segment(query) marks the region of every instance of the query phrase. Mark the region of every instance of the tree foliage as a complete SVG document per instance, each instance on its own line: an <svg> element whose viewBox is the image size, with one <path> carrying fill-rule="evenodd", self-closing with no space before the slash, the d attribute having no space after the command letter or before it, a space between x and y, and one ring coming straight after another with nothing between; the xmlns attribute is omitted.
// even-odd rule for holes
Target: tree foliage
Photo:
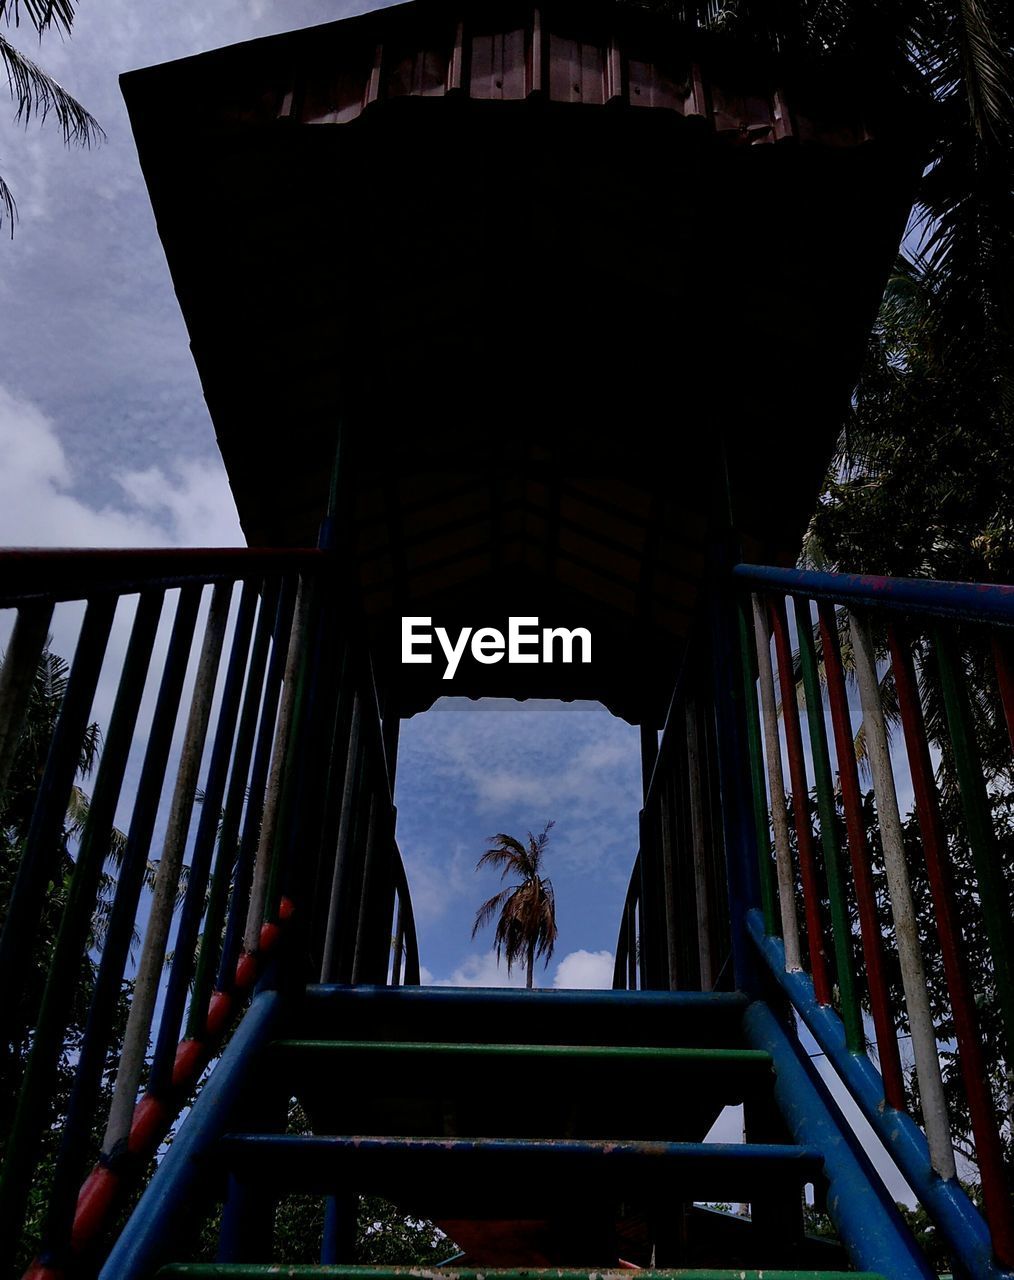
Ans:
<svg viewBox="0 0 1014 1280"><path fill-rule="evenodd" d="M0 29L0 62L6 74L8 87L15 109L15 123L27 126L34 121L43 122L51 116L56 120L65 143L88 146L105 136L100 125L84 106L41 68L33 59L18 49ZM69 36L75 18L76 0L0 0L0 27L8 31L21 28L22 20L39 38L52 31ZM0 223L5 215L12 235L17 213L14 194L0 175Z"/></svg>
<svg viewBox="0 0 1014 1280"><path fill-rule="evenodd" d="M503 832L490 838L491 846L478 861L476 871L488 865L502 870L501 881L513 875L519 881L505 887L485 901L477 910L472 936L497 918L494 942L498 960L506 957L508 976L513 965L525 960L527 968L527 987L532 988L534 960L545 956L546 966L552 955L557 934L554 891L550 879L541 875L544 852L554 823L550 820L538 837L529 832L526 844Z"/></svg>
<svg viewBox="0 0 1014 1280"><path fill-rule="evenodd" d="M25 719L5 793L0 798L0 925L5 918L21 862L39 784L66 690L69 672L65 659L46 648L37 666ZM29 1054L35 1020L42 997L74 871L76 842L87 820L90 798L78 784L72 788L58 842L53 875L48 883L29 964L16 987L5 996L18 1001L19 1011L15 1025L23 1029L12 1054L0 1059L0 1132L7 1133L13 1104ZM101 877L87 951L82 955L57 1071L56 1086L49 1100L49 1118L33 1183L18 1258L22 1267L30 1261L46 1209L61 1132L59 1121L67 1110L97 973L96 954L100 949L115 887L115 866L126 843L121 833L114 831L110 844L108 865ZM127 1016L130 983L124 983L117 1012L114 1037L97 1112L95 1139L97 1152L101 1135L99 1118L111 1100L112 1077ZM85 730L78 761L78 776L87 779L99 762L102 735L96 722Z"/></svg>

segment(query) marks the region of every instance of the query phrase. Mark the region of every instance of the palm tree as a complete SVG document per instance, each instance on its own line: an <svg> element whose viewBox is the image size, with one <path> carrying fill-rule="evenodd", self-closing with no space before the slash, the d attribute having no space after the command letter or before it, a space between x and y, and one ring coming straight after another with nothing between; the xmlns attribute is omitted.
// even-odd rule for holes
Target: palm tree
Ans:
<svg viewBox="0 0 1014 1280"><path fill-rule="evenodd" d="M506 958L509 976L513 965L524 958L527 965L527 988L532 989L534 960L544 955L547 966L552 955L557 934L554 891L550 880L541 875L543 854L554 822L549 820L538 837L528 833L527 846L504 832L490 838L491 847L482 856L477 864L477 871L487 864L502 868L501 881L512 875L519 877L519 883L509 884L482 904L476 914L472 937L499 913L495 935L495 944L498 962L503 954Z"/></svg>
<svg viewBox="0 0 1014 1280"><path fill-rule="evenodd" d="M1002 0L779 0L619 0L623 5L667 16L681 24L725 33L732 39L807 60L842 53L863 68L862 78L874 93L897 85L916 108L911 126L925 132L928 146L925 170L916 195L915 217L908 245L921 236L920 255L933 276L934 303L954 367L987 385L989 394L1014 399L1014 309L1010 295L1014 278L1014 8Z"/></svg>
<svg viewBox="0 0 1014 1280"><path fill-rule="evenodd" d="M87 146L103 137L104 133L97 121L73 96L0 33L0 61L6 74L10 93L15 106L15 122L27 126L33 118L43 122L50 115L55 117L63 135L64 142ZM70 34L75 15L76 0L0 0L0 27L20 27L22 16L40 38L51 28L65 35ZM17 214L13 193L0 175L0 224L5 211L12 235Z"/></svg>

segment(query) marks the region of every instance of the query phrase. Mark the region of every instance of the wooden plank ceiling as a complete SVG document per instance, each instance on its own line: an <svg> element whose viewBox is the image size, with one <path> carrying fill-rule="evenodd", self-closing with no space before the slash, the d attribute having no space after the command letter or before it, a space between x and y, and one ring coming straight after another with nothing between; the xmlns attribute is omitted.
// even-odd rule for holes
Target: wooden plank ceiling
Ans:
<svg viewBox="0 0 1014 1280"><path fill-rule="evenodd" d="M906 113L847 66L789 67L605 4L418 2L129 74L122 82L153 206L243 526L252 544L296 545L315 541L339 431L345 446L344 536L355 560L380 682L392 706L411 715L448 690L437 667L402 667L397 648L402 614L430 614L442 625L500 626L511 613L594 630L593 667L465 666L452 691L473 696L597 698L629 721L660 723L714 551L731 522L751 556L792 560L858 370L866 334L906 217L921 148Z"/></svg>

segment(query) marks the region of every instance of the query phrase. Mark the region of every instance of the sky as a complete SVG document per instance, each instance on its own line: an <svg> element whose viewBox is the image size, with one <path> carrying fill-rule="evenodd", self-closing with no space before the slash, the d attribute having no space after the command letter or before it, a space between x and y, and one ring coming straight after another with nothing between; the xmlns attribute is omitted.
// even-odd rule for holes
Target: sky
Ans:
<svg viewBox="0 0 1014 1280"><path fill-rule="evenodd" d="M105 130L105 140L90 150L64 147L57 128L0 124L0 170L13 190L20 213L13 240L0 236L0 546L231 546L243 540L149 204L117 82L122 72L263 35L344 17L382 5L322 0L217 0L211 5L178 0L168 7L113 0L82 0L71 39L47 36L41 46L23 27L12 39L90 109ZM519 836L556 820L546 862L558 896L559 941L550 965L537 971L536 983L547 986L609 986L620 907L636 848L640 782L637 732L598 706L447 699L404 725L397 786L398 832L418 919L422 963L431 982L494 986L509 980L490 949L491 931L471 940L475 907L499 887L496 876L473 871L488 837L503 829ZM64 608L54 621L54 648L70 657L81 611ZM111 708L115 673L104 671L93 714L102 724ZM118 615L113 650L126 638L129 608Z"/></svg>

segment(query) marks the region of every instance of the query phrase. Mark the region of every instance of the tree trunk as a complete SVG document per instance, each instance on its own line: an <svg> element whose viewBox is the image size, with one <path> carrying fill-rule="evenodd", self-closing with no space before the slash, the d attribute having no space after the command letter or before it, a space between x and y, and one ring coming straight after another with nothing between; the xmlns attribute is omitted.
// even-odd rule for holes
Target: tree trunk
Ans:
<svg viewBox="0 0 1014 1280"><path fill-rule="evenodd" d="M528 952L527 969L527 980L526 985L527 989L531 989L533 985L534 946L529 946Z"/></svg>

